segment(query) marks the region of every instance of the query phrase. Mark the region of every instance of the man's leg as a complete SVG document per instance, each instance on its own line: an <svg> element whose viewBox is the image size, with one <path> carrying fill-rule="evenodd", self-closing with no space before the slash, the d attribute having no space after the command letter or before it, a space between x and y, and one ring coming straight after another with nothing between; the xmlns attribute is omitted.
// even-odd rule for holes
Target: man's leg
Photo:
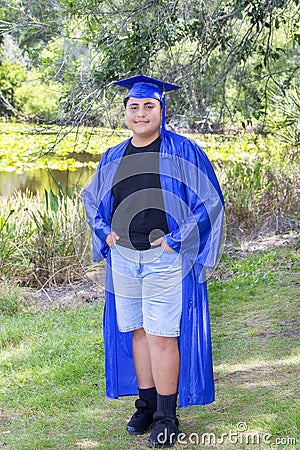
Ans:
<svg viewBox="0 0 300 450"><path fill-rule="evenodd" d="M147 334L147 338L149 346L149 350L151 357L151 362L152 374L157 391L161 395L170 395L176 393L178 388L179 368L180 361L177 337L165 337Z"/></svg>
<svg viewBox="0 0 300 450"><path fill-rule="evenodd" d="M182 310L182 257L174 252L162 251L158 249L159 255L147 266L148 272L143 281L143 312L144 328L147 334L151 363L152 375L157 391L157 410L153 417L153 426L149 440L150 447L172 447L176 441L178 434L178 422L176 414L180 361L178 343ZM157 251L154 248L151 252Z"/></svg>
<svg viewBox="0 0 300 450"><path fill-rule="evenodd" d="M135 403L137 411L133 415L127 426L127 431L131 434L144 434L153 423L153 416L157 408L157 393L152 375L151 362L147 337L143 328L139 328L139 329L132 331L132 347L135 370L138 382L139 394L139 398Z"/></svg>
<svg viewBox="0 0 300 450"><path fill-rule="evenodd" d="M178 427L178 421L176 417L177 397L179 375L180 361L177 337L165 337L147 334L151 359L152 374L157 390L157 412L153 415L154 425L149 440L150 447L169 447L173 446L177 438L179 432Z"/></svg>
<svg viewBox="0 0 300 450"><path fill-rule="evenodd" d="M133 353L134 365L138 383L139 388L144 389L151 388L155 385L152 374L151 362L148 341L147 336L143 328L132 331L132 349Z"/></svg>
<svg viewBox="0 0 300 450"><path fill-rule="evenodd" d="M150 356L147 339L143 326L142 299L142 280L140 274L137 270L139 257L139 253L134 250L116 245L111 249L112 265L112 271L115 295L115 299L118 327L121 332L127 332L132 329L132 347L135 370L138 382L139 396L135 403L136 410L127 424L126 430L131 434L145 434L153 422L153 415L157 408L157 394L152 376Z"/></svg>

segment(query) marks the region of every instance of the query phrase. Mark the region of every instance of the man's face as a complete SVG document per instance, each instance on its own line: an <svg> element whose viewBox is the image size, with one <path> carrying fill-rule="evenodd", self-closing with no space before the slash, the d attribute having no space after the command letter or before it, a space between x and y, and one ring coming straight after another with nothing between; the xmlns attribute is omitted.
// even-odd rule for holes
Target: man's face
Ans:
<svg viewBox="0 0 300 450"><path fill-rule="evenodd" d="M133 132L134 138L151 142L157 138L160 134L161 118L161 104L157 99L147 98L137 99L139 98L130 97L125 108L125 120L127 125Z"/></svg>

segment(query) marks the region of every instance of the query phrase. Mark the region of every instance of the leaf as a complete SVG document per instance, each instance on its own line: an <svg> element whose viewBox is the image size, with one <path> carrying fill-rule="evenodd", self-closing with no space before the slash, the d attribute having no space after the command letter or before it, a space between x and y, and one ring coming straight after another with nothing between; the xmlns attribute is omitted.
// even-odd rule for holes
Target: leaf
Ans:
<svg viewBox="0 0 300 450"><path fill-rule="evenodd" d="M49 197L47 189L44 190L45 194L45 199L46 209L48 212L49 206Z"/></svg>
<svg viewBox="0 0 300 450"><path fill-rule="evenodd" d="M72 186L67 185L66 188L66 192L67 196L71 199L73 198L73 191L71 187Z"/></svg>
<svg viewBox="0 0 300 450"><path fill-rule="evenodd" d="M237 10L235 14L238 19L242 20L243 19L243 15L241 11L242 10Z"/></svg>
<svg viewBox="0 0 300 450"><path fill-rule="evenodd" d="M58 198L56 194L55 195L51 189L49 192L50 208L53 212L57 213L59 205L58 200Z"/></svg>

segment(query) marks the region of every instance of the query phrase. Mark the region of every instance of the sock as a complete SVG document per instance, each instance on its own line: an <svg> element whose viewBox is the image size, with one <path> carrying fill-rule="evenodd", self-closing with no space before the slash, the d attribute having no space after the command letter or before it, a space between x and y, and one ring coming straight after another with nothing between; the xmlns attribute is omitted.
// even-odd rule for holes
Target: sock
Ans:
<svg viewBox="0 0 300 450"><path fill-rule="evenodd" d="M177 393L169 395L163 395L157 394L157 409L158 411L162 411L165 413L166 417L174 419L176 418L177 397Z"/></svg>
<svg viewBox="0 0 300 450"><path fill-rule="evenodd" d="M152 388L142 389L138 388L139 392L139 397L141 400L145 400L147 402L149 409L156 411L157 407L157 392L155 387L150 387Z"/></svg>

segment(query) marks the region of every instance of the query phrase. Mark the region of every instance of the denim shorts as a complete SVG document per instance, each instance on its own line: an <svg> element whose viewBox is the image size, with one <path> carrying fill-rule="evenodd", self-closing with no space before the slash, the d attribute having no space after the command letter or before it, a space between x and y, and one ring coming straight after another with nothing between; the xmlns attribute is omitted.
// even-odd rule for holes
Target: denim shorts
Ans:
<svg viewBox="0 0 300 450"><path fill-rule="evenodd" d="M111 247L111 261L118 327L121 332L127 332L142 328L148 333L159 336L176 337L180 335L180 324L182 309L182 257L176 252L167 251L160 247L141 251L128 248L118 245Z"/></svg>

